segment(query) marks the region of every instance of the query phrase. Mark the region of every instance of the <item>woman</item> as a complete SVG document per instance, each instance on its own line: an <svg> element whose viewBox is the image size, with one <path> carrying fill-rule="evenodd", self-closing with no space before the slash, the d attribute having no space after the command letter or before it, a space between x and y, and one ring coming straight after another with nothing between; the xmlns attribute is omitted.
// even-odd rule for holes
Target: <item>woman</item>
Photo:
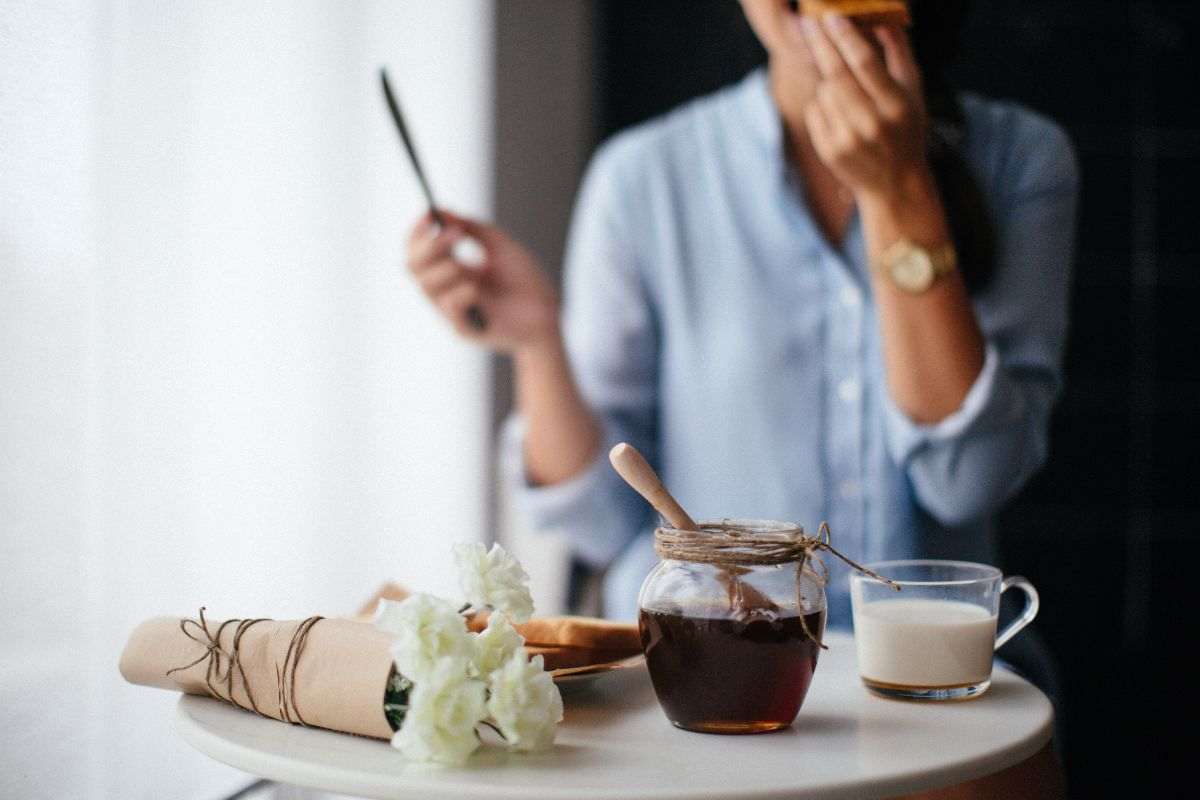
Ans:
<svg viewBox="0 0 1200 800"><path fill-rule="evenodd" d="M786 0L742 0L748 20L768 52L769 65L729 88L617 136L597 151L579 195L568 245L563 322L554 290L528 252L492 226L454 216L445 231L419 222L410 241L409 266L426 293L463 335L515 358L518 410L505 435L508 470L521 504L538 526L567 532L579 557L605 570L606 613L632 619L639 585L654 563L651 510L607 467L607 447L626 439L644 452L695 518L760 517L797 521L811 529L828 519L837 548L859 561L922 555L993 562L992 515L1045 460L1049 414L1059 386L1077 186L1074 156L1062 130L1019 106L949 93L932 67L924 81L902 28L862 29L841 16L817 21L792 12ZM849 624L847 581L836 563L829 590L830 624ZM464 235L480 241L488 255L482 271L457 263L451 248ZM933 13L944 19L960 3L914 3L918 44ZM489 324L481 331L470 325L471 307L481 308Z"/></svg>

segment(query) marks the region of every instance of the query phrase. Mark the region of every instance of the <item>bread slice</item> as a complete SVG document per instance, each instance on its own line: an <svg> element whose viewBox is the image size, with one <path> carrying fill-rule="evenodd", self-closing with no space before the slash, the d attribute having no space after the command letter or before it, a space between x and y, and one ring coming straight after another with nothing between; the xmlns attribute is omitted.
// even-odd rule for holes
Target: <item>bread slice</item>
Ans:
<svg viewBox="0 0 1200 800"><path fill-rule="evenodd" d="M545 658L545 668L550 670L605 663L620 660L641 652L640 633L636 624L579 616L538 617L514 627L526 640L526 649L530 655L542 654ZM405 588L392 582L381 587L359 610L354 618L369 623L373 618L381 598L400 602L410 594ZM467 621L468 628L476 633L486 628L489 613L484 611L472 615Z"/></svg>
<svg viewBox="0 0 1200 800"><path fill-rule="evenodd" d="M556 647L571 647L576 649L631 654L642 651L638 626L634 623L616 622L597 618L577 616L538 617L514 627L525 638L527 646ZM474 630L482 630L487 624L487 613L473 615L468 626Z"/></svg>
<svg viewBox="0 0 1200 800"><path fill-rule="evenodd" d="M906 0L799 0L800 12L805 15L822 16L829 14L839 14L853 18L858 22L871 25L898 25L906 27L911 24L911 20Z"/></svg>

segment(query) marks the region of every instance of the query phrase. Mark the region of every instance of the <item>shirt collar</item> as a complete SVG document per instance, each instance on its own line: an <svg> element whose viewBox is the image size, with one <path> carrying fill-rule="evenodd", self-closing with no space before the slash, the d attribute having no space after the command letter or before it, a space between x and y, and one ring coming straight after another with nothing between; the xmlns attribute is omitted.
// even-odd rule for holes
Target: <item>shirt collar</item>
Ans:
<svg viewBox="0 0 1200 800"><path fill-rule="evenodd" d="M739 86L742 122L761 145L768 163L778 177L781 189L786 192L797 213L801 215L815 249L845 263L862 261L854 255L861 250L861 221L857 208L853 213L845 239L840 249L828 243L819 232L804 198L799 176L791 168L785 148L783 121L771 91L768 69L764 66L753 71L743 78Z"/></svg>
<svg viewBox="0 0 1200 800"><path fill-rule="evenodd" d="M753 134L762 144L771 158L777 161L780 173L786 173L787 162L783 139L783 122L771 92L768 69L764 66L756 69L743 78L739 89L745 123Z"/></svg>
<svg viewBox="0 0 1200 800"><path fill-rule="evenodd" d="M743 79L739 87L743 118L751 136L762 151L775 176L783 185L791 180L791 169L788 165L787 154L784 144L784 119L779 113L779 107L775 105L775 96L770 93L770 74L763 65Z"/></svg>

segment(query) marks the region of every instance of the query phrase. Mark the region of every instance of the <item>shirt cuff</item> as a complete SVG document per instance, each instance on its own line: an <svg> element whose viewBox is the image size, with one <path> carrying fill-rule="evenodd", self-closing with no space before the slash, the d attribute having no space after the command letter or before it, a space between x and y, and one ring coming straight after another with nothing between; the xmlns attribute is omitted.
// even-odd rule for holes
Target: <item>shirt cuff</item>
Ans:
<svg viewBox="0 0 1200 800"><path fill-rule="evenodd" d="M554 530L566 536L571 545L573 554L591 566L605 567L620 553L624 543L615 537L600 535L608 526L598 503L602 503L609 467L602 451L581 473L566 480L548 486L533 486L528 481L523 452L523 443L526 427L524 418L514 413L502 427L500 455L505 482L511 489L514 506L536 531Z"/></svg>
<svg viewBox="0 0 1200 800"><path fill-rule="evenodd" d="M883 403L886 422L888 448L899 464L905 464L917 450L926 445L957 439L972 426L983 413L994 393L999 360L995 347L989 341L985 348L985 360L982 368L959 408L949 416L933 424L922 424L913 420L897 406L886 388L883 393Z"/></svg>

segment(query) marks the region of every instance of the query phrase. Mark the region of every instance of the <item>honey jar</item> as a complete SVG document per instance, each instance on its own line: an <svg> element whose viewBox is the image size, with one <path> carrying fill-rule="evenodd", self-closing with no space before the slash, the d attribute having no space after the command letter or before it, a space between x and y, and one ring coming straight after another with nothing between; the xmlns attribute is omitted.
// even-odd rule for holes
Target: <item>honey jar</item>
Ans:
<svg viewBox="0 0 1200 800"><path fill-rule="evenodd" d="M643 583L639 598L639 628L649 671L658 700L670 721L679 728L708 733L741 734L770 732L792 724L814 679L826 617L823 570L814 551L822 545L795 524L763 520L724 520L700 523L694 532L661 527L655 531L655 545L661 561Z"/></svg>

